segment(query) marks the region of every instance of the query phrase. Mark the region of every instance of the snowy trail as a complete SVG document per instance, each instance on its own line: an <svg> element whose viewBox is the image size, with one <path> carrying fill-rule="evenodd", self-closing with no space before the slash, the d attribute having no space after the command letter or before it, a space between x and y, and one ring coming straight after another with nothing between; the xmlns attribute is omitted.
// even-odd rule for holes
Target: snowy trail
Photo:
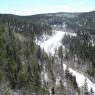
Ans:
<svg viewBox="0 0 95 95"><path fill-rule="evenodd" d="M71 68L69 68L69 72L73 74L72 75L76 76L76 80L79 87L83 86L84 84L85 79L87 79L88 86L89 92L91 88L92 88L95 93L95 84L82 74L76 71ZM66 69L66 65L64 64L63 63L64 71Z"/></svg>
<svg viewBox="0 0 95 95"><path fill-rule="evenodd" d="M45 52L49 54L49 53L53 55L55 54L55 49L59 49L58 48L61 44L62 46L61 41L64 36L64 35L68 35L69 34L71 36L76 36L76 34L74 33L70 33L66 32L68 33L61 31L53 31L53 35L47 40L41 43L42 42L39 42L42 49L44 49Z"/></svg>
<svg viewBox="0 0 95 95"><path fill-rule="evenodd" d="M40 45L43 50L44 47L45 52L50 53L53 55L54 55L55 51L56 48L61 45L61 41L63 36L64 36L65 32L60 31L56 33L56 31L51 38L50 36L50 39L49 39L43 43L40 44L42 45Z"/></svg>
<svg viewBox="0 0 95 95"><path fill-rule="evenodd" d="M40 41L40 45L42 49L45 49L43 50L47 53L51 53L50 54L54 55L55 51L55 49L56 49L61 45L61 41L64 36L65 35L76 36L76 34L74 33L66 33L62 31L55 31L53 35L47 40L43 42ZM79 88L80 87L84 84L85 77L87 80L89 90L90 90L92 86L93 91L95 92L95 84L82 74L70 68L69 67L69 71L73 74L72 75L76 76L76 80L78 84ZM64 69L66 69L66 65L64 63L63 65Z"/></svg>

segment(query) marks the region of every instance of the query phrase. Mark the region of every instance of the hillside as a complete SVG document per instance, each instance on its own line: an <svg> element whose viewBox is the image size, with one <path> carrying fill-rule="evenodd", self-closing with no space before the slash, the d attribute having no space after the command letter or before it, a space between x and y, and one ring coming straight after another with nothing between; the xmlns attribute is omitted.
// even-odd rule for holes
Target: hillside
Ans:
<svg viewBox="0 0 95 95"><path fill-rule="evenodd" d="M77 13L56 13L42 14L27 16L19 16L11 14L0 14L0 95L94 95L95 91L95 37L95 26L94 28L95 22L95 11L91 11L93 12Z"/></svg>

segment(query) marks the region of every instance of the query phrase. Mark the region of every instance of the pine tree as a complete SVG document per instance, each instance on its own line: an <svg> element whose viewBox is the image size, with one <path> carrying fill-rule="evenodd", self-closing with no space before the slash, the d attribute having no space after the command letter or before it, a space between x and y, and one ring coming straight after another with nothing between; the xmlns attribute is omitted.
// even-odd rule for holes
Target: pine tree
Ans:
<svg viewBox="0 0 95 95"><path fill-rule="evenodd" d="M84 95L89 95L88 88L87 79L85 79L84 86Z"/></svg>
<svg viewBox="0 0 95 95"><path fill-rule="evenodd" d="M92 88L90 90L90 95L94 95L94 92Z"/></svg>
<svg viewBox="0 0 95 95"><path fill-rule="evenodd" d="M55 90L53 86L51 90L52 94L53 95L55 95Z"/></svg>

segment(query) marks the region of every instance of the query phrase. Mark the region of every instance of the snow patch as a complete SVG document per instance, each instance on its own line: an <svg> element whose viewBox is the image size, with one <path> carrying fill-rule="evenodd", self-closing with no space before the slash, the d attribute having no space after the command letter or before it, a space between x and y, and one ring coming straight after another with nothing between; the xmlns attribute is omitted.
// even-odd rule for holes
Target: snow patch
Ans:
<svg viewBox="0 0 95 95"><path fill-rule="evenodd" d="M45 82L49 82L48 73L46 73L45 72L44 77Z"/></svg>
<svg viewBox="0 0 95 95"><path fill-rule="evenodd" d="M61 42L63 38L65 35L76 36L76 33L72 33L61 31L53 31L52 36L47 38L50 38L46 40L45 41L46 37L45 39L46 36L43 36L44 40L36 41L37 44L40 45L41 48L44 49L44 50L48 55L49 53L53 55L55 54L55 50L58 50L58 47L62 45Z"/></svg>
<svg viewBox="0 0 95 95"><path fill-rule="evenodd" d="M60 87L60 81L61 79L59 75L57 78L56 76L56 83L55 83L57 87Z"/></svg>
<svg viewBox="0 0 95 95"><path fill-rule="evenodd" d="M68 69L70 73L76 77L76 81L79 87L82 87L84 84L85 79L87 79L88 86L89 92L91 88L92 88L95 93L95 84L93 83L91 82L93 81L91 81L86 77L82 74L78 72L73 70L73 69L70 68ZM66 70L66 66L67 67L64 63L63 66L64 68L62 69Z"/></svg>
<svg viewBox="0 0 95 95"><path fill-rule="evenodd" d="M36 41L37 44L40 45L41 48L44 49L44 50L48 55L49 53L53 55L55 54L55 49L57 49L61 44L62 46L61 42L64 36L64 35L77 36L76 33L72 33L61 31L53 31L53 35L47 39L45 38L46 36L44 38L44 40ZM76 82L77 81L79 87L83 86L85 78L86 80L87 78L88 87L90 91L91 88L91 86L95 93L95 84L82 74L70 68L68 68L70 73L72 73L72 76L73 74L76 78ZM49 80L48 75L49 74L45 73L44 78L47 83ZM56 81L56 85L59 85L59 78L57 78ZM63 65L64 69L63 67L64 71L66 69L66 65L64 64L63 63L64 67Z"/></svg>

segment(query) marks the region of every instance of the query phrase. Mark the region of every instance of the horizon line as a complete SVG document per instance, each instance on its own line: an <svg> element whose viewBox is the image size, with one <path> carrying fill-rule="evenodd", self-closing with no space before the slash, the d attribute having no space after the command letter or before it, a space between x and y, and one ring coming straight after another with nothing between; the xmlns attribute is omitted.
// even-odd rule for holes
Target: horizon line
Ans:
<svg viewBox="0 0 95 95"><path fill-rule="evenodd" d="M6 14L7 16L7 14L11 15L22 16L27 16L40 15L50 14L63 13L73 13L71 14L76 13L83 13L94 12L95 10L91 10L93 11L79 11L81 12L77 11L73 11L72 12L70 11L69 11L65 12L67 11L54 12L50 12L44 13L46 12L40 13L28 14L23 15L21 14L9 13L4 13L0 12L0 14Z"/></svg>

